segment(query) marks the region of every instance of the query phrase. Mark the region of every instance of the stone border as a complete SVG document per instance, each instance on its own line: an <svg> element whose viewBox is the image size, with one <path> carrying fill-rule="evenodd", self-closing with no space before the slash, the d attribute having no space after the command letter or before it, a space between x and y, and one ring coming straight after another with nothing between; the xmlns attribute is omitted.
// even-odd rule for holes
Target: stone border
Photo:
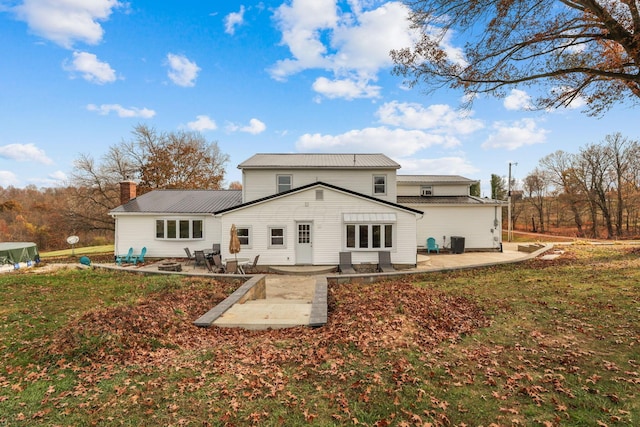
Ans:
<svg viewBox="0 0 640 427"><path fill-rule="evenodd" d="M214 321L235 304L257 299L262 299L266 298L266 275L254 275L229 296L195 321L192 323L196 326L201 327L210 327Z"/></svg>
<svg viewBox="0 0 640 427"><path fill-rule="evenodd" d="M325 325L328 319L328 284L326 276L316 276L316 283L314 296L312 300L312 305L309 320L309 326L314 327L319 327Z"/></svg>

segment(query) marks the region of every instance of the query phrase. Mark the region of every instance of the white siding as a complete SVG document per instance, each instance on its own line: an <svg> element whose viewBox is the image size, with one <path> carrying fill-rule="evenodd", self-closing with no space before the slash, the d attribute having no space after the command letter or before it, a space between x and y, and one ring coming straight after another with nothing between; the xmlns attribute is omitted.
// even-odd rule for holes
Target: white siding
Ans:
<svg viewBox="0 0 640 427"><path fill-rule="evenodd" d="M135 253L139 253L143 246L147 246L147 258L186 257L184 247L189 247L191 251L211 248L213 243L220 243L220 219L209 216L187 216L155 215L117 215L116 220L116 231L115 254L126 254L129 248L133 247ZM193 240L169 239L156 239L156 219L203 219L204 238Z"/></svg>
<svg viewBox="0 0 640 427"><path fill-rule="evenodd" d="M422 205L411 205L415 208L424 212L424 217L418 220L417 229L417 247L425 247L427 237L434 237L441 248L450 248L450 236L460 236L465 238L465 249L499 249L501 240L502 208L493 206L482 206L458 205L444 206Z"/></svg>
<svg viewBox="0 0 640 427"><path fill-rule="evenodd" d="M373 169L361 170L348 170L342 169L280 170L249 169L243 171L243 189L244 203L272 195L277 193L276 180L276 175L292 175L294 188L317 182L323 182L363 194L376 197L389 202L395 203L397 199L396 188L396 169L377 170ZM387 175L387 190L386 195L373 195L373 175Z"/></svg>
<svg viewBox="0 0 640 427"><path fill-rule="evenodd" d="M395 241L391 253L392 262L400 264L416 264L415 236L416 232L416 214L323 187L314 187L307 190L231 212L222 215L222 253L224 258L230 257L228 251L229 233L232 223L239 227L251 226L251 247L242 249L238 257L251 258L260 255L259 264L278 265L295 265L296 224L303 221L312 223L313 265L337 265L339 261L339 251L345 251L343 213L395 213L397 220L395 224ZM286 226L286 248L276 249L268 247L268 231L271 226ZM353 263L377 263L378 258L377 250L351 250ZM316 200L316 189L323 189L323 200Z"/></svg>
<svg viewBox="0 0 640 427"><path fill-rule="evenodd" d="M432 196L468 196L470 192L470 188L468 184L432 184ZM428 184L402 184L398 183L397 194L399 196L420 196L421 187Z"/></svg>

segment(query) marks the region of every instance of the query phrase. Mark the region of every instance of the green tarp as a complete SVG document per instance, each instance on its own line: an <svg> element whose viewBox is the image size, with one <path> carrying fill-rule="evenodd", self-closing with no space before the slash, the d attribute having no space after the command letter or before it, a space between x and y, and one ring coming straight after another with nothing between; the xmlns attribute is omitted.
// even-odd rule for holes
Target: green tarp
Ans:
<svg viewBox="0 0 640 427"><path fill-rule="evenodd" d="M37 259L38 255L37 244L30 242L0 242L0 264L14 264L22 262L33 261Z"/></svg>

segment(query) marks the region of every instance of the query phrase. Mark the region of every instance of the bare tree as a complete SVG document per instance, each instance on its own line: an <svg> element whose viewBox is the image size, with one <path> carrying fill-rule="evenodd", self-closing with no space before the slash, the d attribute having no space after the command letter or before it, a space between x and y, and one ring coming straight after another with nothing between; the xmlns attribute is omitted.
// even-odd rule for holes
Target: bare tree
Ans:
<svg viewBox="0 0 640 427"><path fill-rule="evenodd" d="M142 194L151 190L161 188L202 189L219 189L224 180L225 168L228 156L220 152L217 143L207 141L201 134L194 132L177 132L161 133L144 125L137 125L133 131L133 139L110 147L98 163L89 155L82 153L75 162L75 170L72 174L71 181L76 190L70 215L76 222L78 228L87 229L103 229L114 230L113 220L106 214L120 204L119 182L126 180L138 181L138 194Z"/></svg>
<svg viewBox="0 0 640 427"><path fill-rule="evenodd" d="M523 187L528 201L534 208L537 214L539 221L539 230L541 233L545 231L545 200L547 196L548 184L549 180L545 172L538 168L537 168L526 176L523 182ZM535 226L533 231L537 231Z"/></svg>
<svg viewBox="0 0 640 427"><path fill-rule="evenodd" d="M551 182L559 191L558 197L567 203L572 213L574 222L576 226L578 238L584 236L581 206L584 202L584 195L580 193L580 186L576 183L576 179L573 168L576 156L565 152L560 149L540 160L540 166L545 171Z"/></svg>
<svg viewBox="0 0 640 427"><path fill-rule="evenodd" d="M614 236L613 224L610 206L610 196L614 183L611 173L612 161L607 149L604 146L596 144L591 144L580 150L580 162L583 164L582 169L585 173L585 180L583 184L587 190L591 203L597 206L603 217L607 232L608 240Z"/></svg>
<svg viewBox="0 0 640 427"><path fill-rule="evenodd" d="M487 93L502 96L506 88L536 84L546 85L548 91L535 101L538 108L555 108L568 105L580 97L587 102L590 114L600 114L616 102L640 102L640 13L638 0L408 0L412 25L421 34L414 46L392 51L391 56L395 64L394 73L410 78L409 83L413 85L423 82L430 88L445 86L462 89L469 94ZM452 44L460 40L464 41L459 48Z"/></svg>

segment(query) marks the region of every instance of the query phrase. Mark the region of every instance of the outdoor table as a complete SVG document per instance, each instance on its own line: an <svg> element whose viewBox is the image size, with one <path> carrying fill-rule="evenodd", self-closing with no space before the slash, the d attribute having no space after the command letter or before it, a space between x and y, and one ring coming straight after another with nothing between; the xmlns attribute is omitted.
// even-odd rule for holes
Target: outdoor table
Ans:
<svg viewBox="0 0 640 427"><path fill-rule="evenodd" d="M245 267L251 262L250 258L243 258L239 257L237 258L225 258L224 263L225 261L225 266L228 261L237 261L238 265L238 270L239 270L241 274L245 274L244 267Z"/></svg>

